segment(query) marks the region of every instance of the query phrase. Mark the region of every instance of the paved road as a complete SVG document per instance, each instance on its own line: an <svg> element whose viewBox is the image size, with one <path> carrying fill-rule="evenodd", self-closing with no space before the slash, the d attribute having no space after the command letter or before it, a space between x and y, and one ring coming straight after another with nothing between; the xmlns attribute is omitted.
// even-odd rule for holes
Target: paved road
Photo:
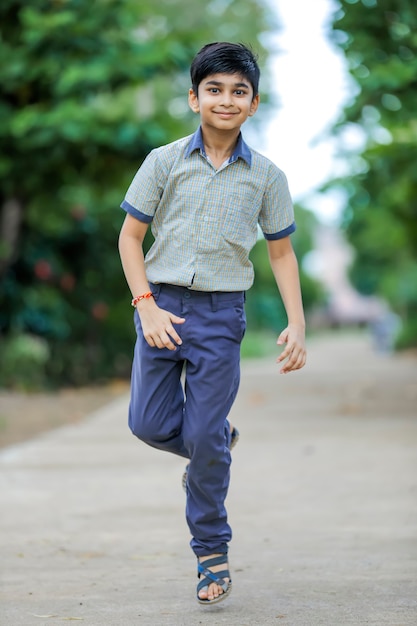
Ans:
<svg viewBox="0 0 417 626"><path fill-rule="evenodd" d="M240 394L231 416L241 431L241 440L234 453L232 486L227 505L235 534L230 555L234 589L229 601L215 607L200 607L195 601L195 560L188 546L189 537L184 520L184 497L180 483L183 461L155 451L134 440L126 428L127 397L114 402L82 423L56 430L29 442L1 451L0 516L2 594L0 623L5 626L52 626L75 620L90 626L173 625L235 625L340 626L368 624L398 626L417 625L417 360L410 358L396 358L373 353L367 340L353 335L311 340L308 368L297 374L278 376L273 360L245 363Z"/></svg>

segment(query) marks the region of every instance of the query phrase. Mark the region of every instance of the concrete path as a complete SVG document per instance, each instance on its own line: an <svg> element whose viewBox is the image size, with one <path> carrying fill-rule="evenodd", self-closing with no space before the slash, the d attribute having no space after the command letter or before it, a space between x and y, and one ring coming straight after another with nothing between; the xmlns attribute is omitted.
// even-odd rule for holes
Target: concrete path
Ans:
<svg viewBox="0 0 417 626"><path fill-rule="evenodd" d="M189 537L184 518L184 498L180 480L184 464L180 459L159 453L134 440L126 427L127 398L121 399L80 424L56 430L24 444L4 449L0 455L1 626L51 626L79 620L89 626L173 625L196 626L238 625L337 626L369 624L396 626L417 625L417 360L373 353L366 337L343 336L310 340L309 367L295 375L279 376L273 359L244 364L240 395L231 415L241 432L241 440L234 452L233 474L228 509L235 536L229 553L234 587L231 598L216 607L199 607L194 598L196 579L194 558L188 546Z"/></svg>

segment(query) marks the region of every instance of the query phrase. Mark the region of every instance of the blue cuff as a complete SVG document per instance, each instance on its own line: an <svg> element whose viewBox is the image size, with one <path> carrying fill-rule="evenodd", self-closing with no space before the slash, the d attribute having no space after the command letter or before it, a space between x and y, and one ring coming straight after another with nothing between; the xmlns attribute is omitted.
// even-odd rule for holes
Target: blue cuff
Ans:
<svg viewBox="0 0 417 626"><path fill-rule="evenodd" d="M140 221L146 223L151 223L153 219L153 217L143 213L140 211L136 209L125 200L120 205L122 209L123 209L128 213Z"/></svg>
<svg viewBox="0 0 417 626"><path fill-rule="evenodd" d="M292 233L296 230L296 225L294 221L292 224L283 230L276 233L269 234L267 233L263 233L265 239L268 240L278 240L286 237Z"/></svg>

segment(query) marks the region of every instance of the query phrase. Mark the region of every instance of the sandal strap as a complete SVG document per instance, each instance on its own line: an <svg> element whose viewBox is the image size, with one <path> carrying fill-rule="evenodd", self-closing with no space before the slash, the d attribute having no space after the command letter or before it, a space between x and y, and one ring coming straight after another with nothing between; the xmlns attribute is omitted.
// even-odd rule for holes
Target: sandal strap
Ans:
<svg viewBox="0 0 417 626"><path fill-rule="evenodd" d="M202 563L198 562L198 574L199 578L204 575L204 579L200 581L197 587L197 592L203 588L208 586L208 579L221 587L225 593L229 586L230 582L226 582L223 578L229 578L230 581L230 574L228 569L213 573L210 569L210 567L221 565L227 565L228 559L227 554L223 554L206 560Z"/></svg>
<svg viewBox="0 0 417 626"><path fill-rule="evenodd" d="M200 581L197 586L197 594L201 589L207 588L212 581L221 587L225 593L230 585L230 574L228 570L225 570L214 574L209 570L205 569L199 573L205 577L205 578ZM229 578L229 582L225 582L224 578Z"/></svg>
<svg viewBox="0 0 417 626"><path fill-rule="evenodd" d="M198 562L198 568L200 572L200 567L207 568L228 563L228 556L225 552L225 554L221 554L220 556L214 557L207 559L203 562Z"/></svg>
<svg viewBox="0 0 417 626"><path fill-rule="evenodd" d="M231 434L230 443L230 450L232 450L238 442L240 434L237 428L235 426Z"/></svg>

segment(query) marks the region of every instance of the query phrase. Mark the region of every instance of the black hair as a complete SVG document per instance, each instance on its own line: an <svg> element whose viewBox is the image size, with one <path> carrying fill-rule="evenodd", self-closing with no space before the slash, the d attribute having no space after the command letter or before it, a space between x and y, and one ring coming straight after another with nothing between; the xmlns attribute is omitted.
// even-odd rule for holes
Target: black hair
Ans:
<svg viewBox="0 0 417 626"><path fill-rule="evenodd" d="M252 50L243 44L239 44L226 42L213 42L202 47L193 60L190 69L191 80L194 93L198 95L198 87L202 80L208 76L216 73L235 74L239 74L246 78L251 84L253 89L253 98L258 94L259 86L260 70L257 63L257 57Z"/></svg>

